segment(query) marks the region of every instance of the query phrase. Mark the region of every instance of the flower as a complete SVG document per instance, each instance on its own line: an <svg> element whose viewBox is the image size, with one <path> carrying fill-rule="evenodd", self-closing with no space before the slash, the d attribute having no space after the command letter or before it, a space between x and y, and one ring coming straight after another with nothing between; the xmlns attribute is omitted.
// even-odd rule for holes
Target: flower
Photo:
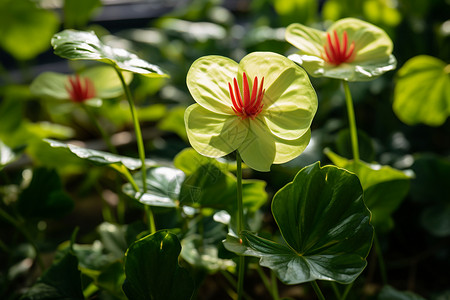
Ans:
<svg viewBox="0 0 450 300"><path fill-rule="evenodd" d="M353 18L345 18L336 22L325 32L299 24L293 24L289 25L286 31L286 40L300 50L298 54L291 55L289 58L298 63L311 75L315 77L327 77L341 79L348 81L361 81L370 80L396 67L396 59L392 54L393 44L388 35L381 29L369 23Z"/></svg>
<svg viewBox="0 0 450 300"><path fill-rule="evenodd" d="M317 109L317 96L305 72L292 61L281 55L269 52L256 52L245 56L239 64L232 60L221 56L206 56L194 61L187 75L187 85L196 103L187 108L185 114L185 123L188 137L192 147L206 157L222 157L237 149L244 162L250 167L259 171L269 171L272 164L284 163L296 157L303 152L310 140L310 125Z"/></svg>
<svg viewBox="0 0 450 300"><path fill-rule="evenodd" d="M72 101L79 103L86 101L86 100L94 98L96 94L95 89L93 82L89 78L85 77L81 78L78 74L73 77L68 77L68 84L66 84L66 89Z"/></svg>

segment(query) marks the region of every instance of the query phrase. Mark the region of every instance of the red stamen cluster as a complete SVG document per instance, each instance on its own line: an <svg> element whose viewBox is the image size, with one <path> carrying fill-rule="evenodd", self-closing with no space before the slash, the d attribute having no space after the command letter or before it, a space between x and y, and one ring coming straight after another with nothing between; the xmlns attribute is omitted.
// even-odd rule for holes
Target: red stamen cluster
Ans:
<svg viewBox="0 0 450 300"><path fill-rule="evenodd" d="M322 54L322 58L329 63L337 66L343 63L347 62L351 62L354 58L353 53L354 55L355 44L354 40L348 48L348 39L346 31L343 32L342 45L340 41L337 34L335 29L333 33L334 37L334 44L330 33L327 33L327 42L324 46L324 54Z"/></svg>
<svg viewBox="0 0 450 300"><path fill-rule="evenodd" d="M237 116L238 116L242 119L249 117L253 120L262 110L263 106L262 100L266 89L263 90L264 77L263 77L259 86L259 92L258 89L258 79L256 76L253 82L252 92L250 96L250 90L248 81L246 73L244 71L243 76L243 94L240 90L236 79L235 77L233 81L234 91L231 83L228 83L229 88L230 96L233 106L231 107Z"/></svg>
<svg viewBox="0 0 450 300"><path fill-rule="evenodd" d="M70 99L76 102L83 102L88 99L95 97L95 88L93 82L88 78L80 78L78 74L74 77L69 77L69 84L66 85L66 89L70 96Z"/></svg>

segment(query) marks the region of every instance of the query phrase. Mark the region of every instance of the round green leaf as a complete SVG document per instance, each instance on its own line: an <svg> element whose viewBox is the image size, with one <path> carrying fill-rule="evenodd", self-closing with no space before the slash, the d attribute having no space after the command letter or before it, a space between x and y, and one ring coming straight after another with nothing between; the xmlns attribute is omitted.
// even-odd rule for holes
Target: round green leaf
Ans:
<svg viewBox="0 0 450 300"><path fill-rule="evenodd" d="M431 126L438 126L442 125L450 114L450 66L443 61L433 57L425 55L421 55L412 58L406 62L402 68L397 72L397 82L394 93L394 97L393 110L401 121L409 125L421 123Z"/></svg>
<svg viewBox="0 0 450 300"><path fill-rule="evenodd" d="M69 30L65 30L54 35L51 41L55 54L68 59L75 60L95 60L104 62L112 65L124 71L127 71L143 75L149 77L169 77L157 66L149 63L141 59L136 55L129 52L123 49L117 48L113 48L102 43L96 35L92 32Z"/></svg>
<svg viewBox="0 0 450 300"><path fill-rule="evenodd" d="M260 257L260 265L271 268L282 281L287 284L296 284L316 280L327 280L350 284L362 271L366 265L366 257L371 247L373 232L373 227L369 224L370 213L363 201L363 192L358 179L354 174L334 166L326 166L322 168L318 162L301 170L291 182L277 192L272 203L272 212L282 234L285 244L280 244L264 239L246 231L242 232L242 244L237 240L229 236L225 245L228 250L242 254Z"/></svg>
<svg viewBox="0 0 450 300"><path fill-rule="evenodd" d="M194 288L193 282L187 271L178 265L178 259L181 249L180 243L175 235L164 230L147 236L137 241L131 245L127 251L124 264L126 277L123 287L124 292L130 300L189 300L193 294Z"/></svg>

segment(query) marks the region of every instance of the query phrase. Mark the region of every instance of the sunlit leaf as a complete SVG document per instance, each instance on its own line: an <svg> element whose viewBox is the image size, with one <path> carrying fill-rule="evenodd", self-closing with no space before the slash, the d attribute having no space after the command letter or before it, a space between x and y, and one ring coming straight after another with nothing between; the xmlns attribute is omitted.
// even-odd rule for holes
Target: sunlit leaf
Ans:
<svg viewBox="0 0 450 300"><path fill-rule="evenodd" d="M393 107L394 111L401 121L409 125L421 123L431 126L438 126L442 125L450 114L450 66L439 59L425 55L421 55L412 58L406 62L397 74L397 81L394 93L394 100Z"/></svg>
<svg viewBox="0 0 450 300"><path fill-rule="evenodd" d="M137 241L130 246L126 254L125 263L125 269L126 279L123 285L123 289L129 300L189 300L193 294L194 288L194 284L187 271L178 265L178 259L181 249L180 243L175 235L163 230L147 236Z"/></svg>
<svg viewBox="0 0 450 300"><path fill-rule="evenodd" d="M55 13L51 11L38 8L36 1L24 0L19 1L13 0L4 0L0 2L0 46L18 60L27 60L33 58L42 52L49 48L49 43L52 36L58 29L59 25L59 21Z"/></svg>
<svg viewBox="0 0 450 300"><path fill-rule="evenodd" d="M75 145L62 143L54 140L47 139L43 141L48 143L51 147L56 148L61 148L66 149L78 157L96 165L105 166L111 166L120 171L120 166L122 165L130 170L135 170L141 168L141 163L140 159L117 155L106 152L95 150L83 148ZM146 166L154 166L158 164L154 161L146 159Z"/></svg>
<svg viewBox="0 0 450 300"><path fill-rule="evenodd" d="M69 30L65 30L54 35L51 41L53 47L56 54L64 58L75 60L92 60L101 61L112 65L123 71L128 71L150 77L169 77L157 66L149 63L141 59L136 55L129 52L123 49L117 48L113 48L101 42L97 36L92 32Z"/></svg>
<svg viewBox="0 0 450 300"><path fill-rule="evenodd" d="M147 169L146 184L146 192L143 194L142 177L141 172L136 173L133 177L139 189L137 192L130 183L125 184L123 188L124 193L146 205L164 207L177 207L179 203L179 199L180 189L185 177L183 172L177 169L168 167L158 167Z"/></svg>
<svg viewBox="0 0 450 300"><path fill-rule="evenodd" d="M362 161L356 162L342 158L328 149L324 152L334 164L356 174L360 181L364 191L364 196L365 202L372 214L372 224L379 230L386 231L392 229L394 222L391 215L397 209L408 193L410 185L411 173L406 173L387 166L383 166L376 164L368 164Z"/></svg>
<svg viewBox="0 0 450 300"><path fill-rule="evenodd" d="M17 157L13 150L7 146L0 140L0 170L6 165L10 163L16 159Z"/></svg>
<svg viewBox="0 0 450 300"><path fill-rule="evenodd" d="M281 244L260 237L245 230L241 234L242 244L238 238L228 235L225 247L229 250L239 254L259 257L261 265L271 268L282 282L289 284L296 284L316 280L326 280L347 283L353 282L366 266L366 257L371 247L373 232L373 228L369 223L370 213L363 201L363 192L358 179L355 175L345 170L332 166L320 167L318 162L301 170L296 176L293 182L289 183L277 192L272 202L272 212L285 242Z"/></svg>

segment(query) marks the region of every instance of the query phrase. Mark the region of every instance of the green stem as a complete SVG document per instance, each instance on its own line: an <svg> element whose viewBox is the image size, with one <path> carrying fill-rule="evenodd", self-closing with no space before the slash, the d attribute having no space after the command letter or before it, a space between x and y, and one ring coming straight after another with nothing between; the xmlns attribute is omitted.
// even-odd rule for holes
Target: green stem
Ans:
<svg viewBox="0 0 450 300"><path fill-rule="evenodd" d="M242 161L240 155L238 151L236 151L236 158L237 168L236 172L237 180L237 233L240 237L241 232L244 228L243 205L242 186ZM245 257L241 255L239 256L238 271L238 287L237 285L238 300L242 299L245 270Z"/></svg>
<svg viewBox="0 0 450 300"><path fill-rule="evenodd" d="M271 274L272 288L272 296L274 300L279 300L278 283L275 273L271 269L270 274Z"/></svg>
<svg viewBox="0 0 450 300"><path fill-rule="evenodd" d="M24 224L20 224L22 223L16 221L15 218L10 215L5 211L1 208L0 209L0 217L1 217L15 227L18 231L22 233L22 234L26 239L32 246L34 249L36 253L36 259L38 263L41 270L44 270L44 264L38 248L36 244L28 232L25 228Z"/></svg>
<svg viewBox="0 0 450 300"><path fill-rule="evenodd" d="M319 286L318 285L316 281L312 281L311 284L315 292L319 299L320 300L325 300L325 298L322 293Z"/></svg>
<svg viewBox="0 0 450 300"><path fill-rule="evenodd" d="M96 117L90 109L83 103L81 103L82 108L83 108L93 124L101 135L108 148L111 153L116 154L118 153L117 150L111 142L110 138L109 137L106 133L105 131L99 123Z"/></svg>
<svg viewBox="0 0 450 300"><path fill-rule="evenodd" d="M387 285L388 280L387 279L387 274L384 260L381 248L376 232L374 232L374 240L373 238L375 250L378 258L380 271L381 276L383 284L383 285Z"/></svg>
<svg viewBox="0 0 450 300"><path fill-rule="evenodd" d="M355 119L355 115L354 111L352 98L349 87L347 81L343 81L342 80L345 93L346 103L348 115L350 130L351 141L354 161L358 162L360 158L359 155L358 141L357 130Z"/></svg>
<svg viewBox="0 0 450 300"><path fill-rule="evenodd" d="M335 295L337 299L342 300L341 298L341 294L337 285L334 281L331 281L331 285Z"/></svg>
<svg viewBox="0 0 450 300"><path fill-rule="evenodd" d="M138 151L142 166L141 167L142 176L143 194L145 194L147 190L146 181L146 175L145 154L144 145L140 126L138 118L136 109L132 98L130 90L124 79L123 75L119 69L116 66L115 69L118 75L124 90L130 109L132 117L137 141ZM149 226L150 233L154 233L156 230L153 213L150 207L146 205L145 211L148 216Z"/></svg>
<svg viewBox="0 0 450 300"><path fill-rule="evenodd" d="M341 300L345 300L347 297L354 283L355 282L351 282L351 283L347 285L341 298L339 299Z"/></svg>

